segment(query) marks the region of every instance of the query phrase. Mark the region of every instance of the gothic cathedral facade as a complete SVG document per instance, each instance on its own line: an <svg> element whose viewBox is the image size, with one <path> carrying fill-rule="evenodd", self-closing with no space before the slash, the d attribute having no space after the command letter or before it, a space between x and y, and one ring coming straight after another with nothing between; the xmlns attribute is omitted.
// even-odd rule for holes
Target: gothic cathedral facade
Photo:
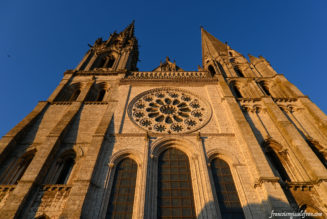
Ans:
<svg viewBox="0 0 327 219"><path fill-rule="evenodd" d="M281 74L277 74L266 59L249 55L249 61L242 55L201 28L202 46L202 66L196 71L183 70L168 58L152 71L138 71L138 42L134 35L134 22L121 32L111 34L108 40L104 41L99 37L76 68L65 72L62 80L47 101L40 101L32 112L3 137L0 142L0 218L137 218L268 218L272 212L298 212L302 210L314 213L322 213L321 218L327 216L327 116Z"/></svg>

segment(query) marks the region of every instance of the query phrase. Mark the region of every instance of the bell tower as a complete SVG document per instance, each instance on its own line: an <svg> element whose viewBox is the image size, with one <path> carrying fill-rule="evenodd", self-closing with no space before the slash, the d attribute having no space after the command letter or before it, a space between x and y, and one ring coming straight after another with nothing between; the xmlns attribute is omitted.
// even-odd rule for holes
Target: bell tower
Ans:
<svg viewBox="0 0 327 219"><path fill-rule="evenodd" d="M84 57L80 63L76 68L76 70L83 70L88 71L98 69L102 69L115 71L120 70L137 70L136 66L138 59L138 47L137 40L134 35L134 20L126 29L119 33L114 32L114 33L110 35L109 39L104 42L102 38L98 38L94 43L93 46L89 45L91 47Z"/></svg>

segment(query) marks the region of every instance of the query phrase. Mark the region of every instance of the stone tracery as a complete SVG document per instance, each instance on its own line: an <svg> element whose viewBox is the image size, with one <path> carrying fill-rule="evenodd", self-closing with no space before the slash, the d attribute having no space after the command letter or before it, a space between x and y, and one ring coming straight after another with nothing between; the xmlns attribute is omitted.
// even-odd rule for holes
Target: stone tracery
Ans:
<svg viewBox="0 0 327 219"><path fill-rule="evenodd" d="M134 122L141 127L151 132L160 133L185 133L194 131L202 127L207 123L211 116L211 109L208 103L197 96L187 91L173 88L158 88L142 93L133 99L129 106L129 115L133 122Z"/></svg>

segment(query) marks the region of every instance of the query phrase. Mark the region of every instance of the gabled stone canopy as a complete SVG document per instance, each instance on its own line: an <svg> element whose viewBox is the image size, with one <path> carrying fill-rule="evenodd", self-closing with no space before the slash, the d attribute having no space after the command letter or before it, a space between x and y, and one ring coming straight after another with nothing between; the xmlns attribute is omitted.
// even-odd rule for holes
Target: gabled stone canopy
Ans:
<svg viewBox="0 0 327 219"><path fill-rule="evenodd" d="M152 71L184 71L183 69L178 66L177 66L175 61L173 62L171 62L168 56L167 56L164 63L160 62L160 65Z"/></svg>

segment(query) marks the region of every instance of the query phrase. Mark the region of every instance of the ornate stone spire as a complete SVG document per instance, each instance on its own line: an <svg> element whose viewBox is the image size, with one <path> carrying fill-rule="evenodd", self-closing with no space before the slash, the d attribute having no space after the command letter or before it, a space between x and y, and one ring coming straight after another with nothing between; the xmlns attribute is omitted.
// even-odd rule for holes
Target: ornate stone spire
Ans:
<svg viewBox="0 0 327 219"><path fill-rule="evenodd" d="M124 35L126 37L130 38L134 37L134 33L135 25L134 27L135 21L134 19L132 22L132 23L127 26L120 34Z"/></svg>
<svg viewBox="0 0 327 219"><path fill-rule="evenodd" d="M227 45L223 43L210 34L202 27L201 28L202 47L202 57L204 61L207 57L215 58L216 56L223 55L227 55L228 51Z"/></svg>

